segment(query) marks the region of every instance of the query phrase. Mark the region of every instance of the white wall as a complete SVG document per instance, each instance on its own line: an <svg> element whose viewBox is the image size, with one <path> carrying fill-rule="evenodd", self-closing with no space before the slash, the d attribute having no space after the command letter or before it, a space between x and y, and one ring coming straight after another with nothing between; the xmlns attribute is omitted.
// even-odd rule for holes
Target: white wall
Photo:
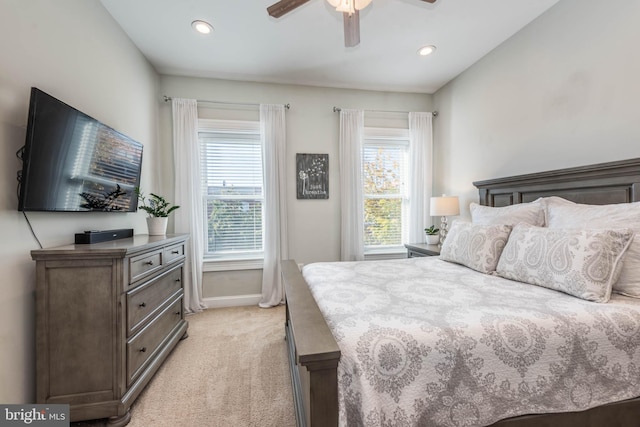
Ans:
<svg viewBox="0 0 640 427"><path fill-rule="evenodd" d="M472 181L594 163L640 157L640 56L637 52L640 39L640 0L618 0L610 2L595 0L562 0L543 15L459 76L434 95L434 108L440 112L435 129L436 191L462 195L463 206L479 198Z"/></svg>
<svg viewBox="0 0 640 427"><path fill-rule="evenodd" d="M16 173L22 166L14 154L24 143L29 101L30 87L35 86L141 142L145 145L142 185L150 188L154 176L153 159L159 155L155 147L158 137L158 76L98 1L76 0L1 0L0 5L0 227L2 233L0 248L0 391L0 403L26 403L35 401L34 295L35 285L35 264L30 257L30 251L38 247L21 212L17 212ZM147 232L143 214L95 214L29 213L35 232L45 247L73 243L74 233L89 229L134 228L139 233ZM70 306L70 310L83 308Z"/></svg>
<svg viewBox="0 0 640 427"><path fill-rule="evenodd" d="M339 114L332 111L333 106L371 110L412 111L432 111L431 95L421 94L395 93L242 82L208 79L162 76L160 86L162 94L173 97L232 102L259 103L290 103L291 109L286 112L287 139L288 192L289 247L290 257L301 263L320 261L340 260L340 199L338 145L339 133ZM295 153L329 153L329 200L297 200L295 188ZM247 271L247 274L215 273L206 273L202 290L205 297L250 293L259 293L261 276ZM165 152L170 153L171 117L169 103L161 109L161 139ZM171 176L167 175L163 181L163 186L170 188ZM380 115L373 114L366 124L371 124L373 120L381 120ZM166 164L164 170L171 170L172 164ZM260 117L254 109L255 119ZM395 120L397 115L392 115L391 120Z"/></svg>

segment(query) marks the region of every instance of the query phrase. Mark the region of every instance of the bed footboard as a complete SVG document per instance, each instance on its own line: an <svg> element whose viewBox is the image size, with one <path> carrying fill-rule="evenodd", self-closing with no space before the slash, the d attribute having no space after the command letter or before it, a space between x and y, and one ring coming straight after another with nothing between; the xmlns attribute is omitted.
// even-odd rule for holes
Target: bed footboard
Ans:
<svg viewBox="0 0 640 427"><path fill-rule="evenodd" d="M338 426L338 403L337 368L340 357L340 350L319 309L303 276L294 260L285 260L281 266L286 298L286 321L285 328L297 423L298 427Z"/></svg>

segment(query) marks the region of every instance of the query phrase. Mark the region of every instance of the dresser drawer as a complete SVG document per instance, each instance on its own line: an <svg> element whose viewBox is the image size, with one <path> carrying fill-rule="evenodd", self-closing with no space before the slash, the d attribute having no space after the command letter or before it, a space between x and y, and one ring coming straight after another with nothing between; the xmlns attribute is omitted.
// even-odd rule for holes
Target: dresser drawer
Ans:
<svg viewBox="0 0 640 427"><path fill-rule="evenodd" d="M151 360L159 349L162 343L169 335L172 329L179 323L182 318L182 296L181 296L167 307L149 324L139 333L127 342L127 382L130 386L143 371L147 363Z"/></svg>
<svg viewBox="0 0 640 427"><path fill-rule="evenodd" d="M185 251L184 244L179 244L177 245L171 246L164 249L163 262L165 265L173 262L184 257Z"/></svg>
<svg viewBox="0 0 640 427"><path fill-rule="evenodd" d="M417 257L424 257L428 256L427 254L415 251L409 250L408 251L408 258Z"/></svg>
<svg viewBox="0 0 640 427"><path fill-rule="evenodd" d="M151 281L142 285L127 293L127 321L128 335L130 335L142 327L144 321L153 316L160 310L163 303L181 289L182 273L182 267L180 266L170 270L155 278Z"/></svg>
<svg viewBox="0 0 640 427"><path fill-rule="evenodd" d="M130 258L129 260L130 282L134 282L159 269L162 268L162 250L158 250L153 252L147 253Z"/></svg>

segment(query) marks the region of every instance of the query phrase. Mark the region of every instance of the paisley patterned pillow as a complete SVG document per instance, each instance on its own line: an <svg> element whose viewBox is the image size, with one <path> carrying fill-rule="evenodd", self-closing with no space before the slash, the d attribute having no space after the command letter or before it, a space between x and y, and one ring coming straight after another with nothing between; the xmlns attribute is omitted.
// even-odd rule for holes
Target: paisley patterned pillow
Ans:
<svg viewBox="0 0 640 427"><path fill-rule="evenodd" d="M489 274L494 272L502 251L506 244L512 227L508 225L482 225L459 221L455 221L452 226L441 249L440 259L464 265L480 272Z"/></svg>
<svg viewBox="0 0 640 427"><path fill-rule="evenodd" d="M470 203L470 210L472 222L476 224L490 225L495 224L504 224L514 226L519 223L522 222L537 226L545 226L545 215L544 204L541 203L541 198L529 203L523 203L500 207L492 207L480 205L474 202Z"/></svg>
<svg viewBox="0 0 640 427"><path fill-rule="evenodd" d="M620 273L623 256L633 238L633 230L600 230L554 229L536 227L525 224L518 224L513 229L506 246L503 251L496 270L497 274L505 278L536 285L560 291L586 300L605 303L609 300L612 288Z"/></svg>
<svg viewBox="0 0 640 427"><path fill-rule="evenodd" d="M640 202L603 205L589 205L574 203L558 197L543 198L546 208L546 214L547 226L551 228L596 228L609 229L628 228L640 234ZM632 297L640 298L640 237L636 237L632 242L626 254L619 279L614 285L613 291Z"/></svg>

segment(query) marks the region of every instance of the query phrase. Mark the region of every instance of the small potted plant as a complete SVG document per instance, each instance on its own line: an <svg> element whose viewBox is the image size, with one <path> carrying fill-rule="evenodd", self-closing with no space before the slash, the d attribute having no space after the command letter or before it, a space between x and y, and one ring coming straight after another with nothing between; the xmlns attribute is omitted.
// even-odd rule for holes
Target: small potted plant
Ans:
<svg viewBox="0 0 640 427"><path fill-rule="evenodd" d="M140 190L139 187L135 187L135 192L139 200L142 204L137 207L147 212L149 216L147 217L148 233L150 235L165 235L166 233L167 223L169 214L181 206L172 205L163 197L151 192L148 199Z"/></svg>
<svg viewBox="0 0 640 427"><path fill-rule="evenodd" d="M429 228L425 228L425 230L424 230L426 234L427 244L434 245L439 243L439 234L438 234L440 230L433 225L432 224Z"/></svg>

